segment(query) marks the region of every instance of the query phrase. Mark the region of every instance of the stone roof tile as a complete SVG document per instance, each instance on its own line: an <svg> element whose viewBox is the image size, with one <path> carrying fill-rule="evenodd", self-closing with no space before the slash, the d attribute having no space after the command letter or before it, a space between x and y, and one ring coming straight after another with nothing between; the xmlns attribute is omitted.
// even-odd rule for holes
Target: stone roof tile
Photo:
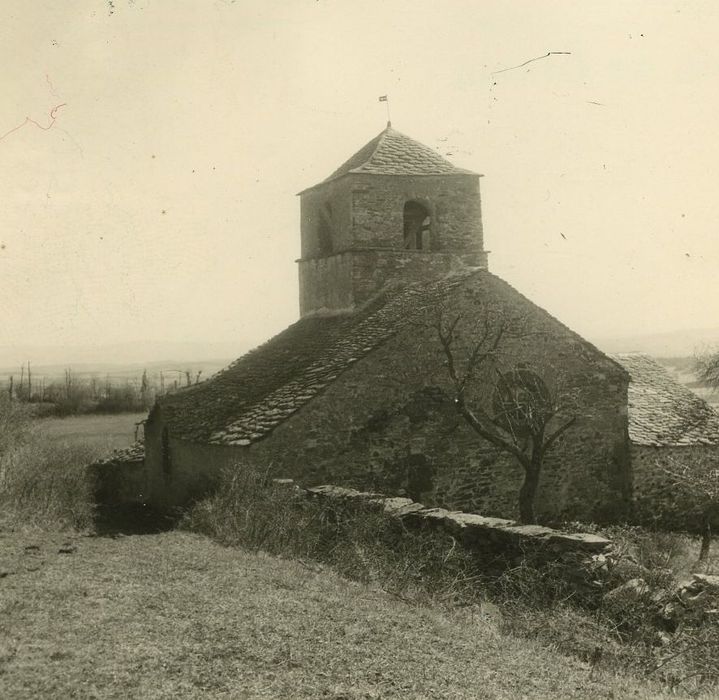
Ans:
<svg viewBox="0 0 719 700"><path fill-rule="evenodd" d="M319 184L324 184L350 173L360 173L380 175L426 175L475 174L470 171L456 166L431 148L418 142L388 126L386 129L360 149L328 177Z"/></svg>
<svg viewBox="0 0 719 700"><path fill-rule="evenodd" d="M119 466L120 464L140 462L144 460L145 450L144 440L139 440L128 447L114 450L108 455L99 459L93 463L96 466Z"/></svg>
<svg viewBox="0 0 719 700"><path fill-rule="evenodd" d="M662 446L719 445L719 414L698 396L672 378L668 371L649 356L637 353L612 355L629 372L628 403L629 432L630 440L637 445Z"/></svg>

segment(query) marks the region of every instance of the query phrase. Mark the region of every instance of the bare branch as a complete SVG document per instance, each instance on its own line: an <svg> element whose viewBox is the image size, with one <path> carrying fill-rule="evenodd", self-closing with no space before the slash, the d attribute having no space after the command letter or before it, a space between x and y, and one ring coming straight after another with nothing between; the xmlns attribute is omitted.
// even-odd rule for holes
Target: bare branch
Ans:
<svg viewBox="0 0 719 700"><path fill-rule="evenodd" d="M576 416L574 416L552 433L549 436L544 443L543 448L544 453L549 450L557 439L576 422Z"/></svg>
<svg viewBox="0 0 719 700"><path fill-rule="evenodd" d="M506 328L505 323L500 324L499 329L495 335L494 340L491 344L489 350L483 351L484 344L491 335L491 329L488 320L485 326L485 333L478 343L477 342L473 348L467 363L467 369L461 384L461 390L464 391L466 384L474 378L476 369L486 361L494 356L501 342Z"/></svg>
<svg viewBox="0 0 719 700"><path fill-rule="evenodd" d="M449 326L448 330L445 332L443 325L441 316L437 319L436 327L438 336L446 357L448 365L448 370L450 377L457 388L461 385L456 372L455 362L452 348L452 344L454 340L454 331L460 319L458 315Z"/></svg>
<svg viewBox="0 0 719 700"><path fill-rule="evenodd" d="M524 452L514 441L501 435L499 427L492 423L490 428L478 418L474 412L466 406L462 397L458 397L455 401L458 410L472 429L478 434L492 444L497 447L512 454L525 468L530 464L530 460Z"/></svg>

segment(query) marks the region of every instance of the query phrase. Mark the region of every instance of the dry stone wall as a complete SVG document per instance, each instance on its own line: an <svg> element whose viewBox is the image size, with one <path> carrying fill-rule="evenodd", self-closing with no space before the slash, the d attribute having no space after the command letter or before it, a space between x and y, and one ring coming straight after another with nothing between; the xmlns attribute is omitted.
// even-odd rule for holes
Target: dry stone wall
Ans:
<svg viewBox="0 0 719 700"><path fill-rule="evenodd" d="M544 559L559 559L566 553L581 553L589 556L607 553L612 544L609 539L590 533L568 533L537 525L522 525L512 520L488 517L477 514L446 510L442 508L429 508L408 498L387 496L378 493L364 492L332 485L323 485L304 489L290 479L277 479L273 482L276 487L296 489L298 493L306 497L342 503L352 503L359 508L380 510L389 517L398 519L410 526L442 529L467 548L487 553L492 552L507 558L542 553Z"/></svg>

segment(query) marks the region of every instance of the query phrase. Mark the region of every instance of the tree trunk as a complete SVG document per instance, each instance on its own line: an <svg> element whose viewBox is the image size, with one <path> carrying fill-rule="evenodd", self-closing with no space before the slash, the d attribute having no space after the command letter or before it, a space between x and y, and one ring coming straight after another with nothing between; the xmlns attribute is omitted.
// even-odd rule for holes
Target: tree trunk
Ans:
<svg viewBox="0 0 719 700"><path fill-rule="evenodd" d="M519 490L519 519L525 525L532 525L536 522L536 518L534 514L534 499L537 494L537 490L539 487L539 474L542 469L542 451L533 440L532 449L532 455L528 464L524 465L524 482Z"/></svg>
<svg viewBox="0 0 719 700"><path fill-rule="evenodd" d="M709 557L712 537L711 522L711 516L709 512L705 512L702 535L701 547L698 561L703 563L707 561Z"/></svg>
<svg viewBox="0 0 719 700"><path fill-rule="evenodd" d="M525 478L519 493L519 503L520 521L524 524L534 524L536 521L534 510L534 502L539 483L540 466L535 464L533 459L532 464L525 468Z"/></svg>

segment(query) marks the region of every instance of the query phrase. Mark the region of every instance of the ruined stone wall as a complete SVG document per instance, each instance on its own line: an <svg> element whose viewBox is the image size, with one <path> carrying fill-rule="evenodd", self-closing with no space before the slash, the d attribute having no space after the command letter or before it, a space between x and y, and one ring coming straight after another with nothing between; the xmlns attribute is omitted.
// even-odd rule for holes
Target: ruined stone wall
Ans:
<svg viewBox="0 0 719 700"><path fill-rule="evenodd" d="M631 452L634 482L633 519L640 524L651 525L680 530L700 531L702 524L702 511L700 499L695 491L679 483L663 470L678 472L686 468L693 474L705 474L712 470L719 469L719 446L699 445L683 447L659 447L634 445ZM715 522L715 527L719 527L719 522Z"/></svg>
<svg viewBox="0 0 719 700"><path fill-rule="evenodd" d="M513 518L517 516L517 495L524 473L514 460L478 438L455 412L444 356L428 317L402 326L397 335L342 373L327 389L264 438L248 447L229 448L170 440L174 478L180 485L163 487L161 479L155 479L157 498L173 500L182 493L190 493L189 482L216 473L217 466L243 460L271 466L277 475L297 478L307 485L329 483L421 498L423 504ZM508 339L503 345L503 370L524 362L561 394L564 418L575 417L576 421L547 457L537 500L537 513L544 522L562 518L610 520L625 513L631 486L626 430L627 377L624 370L518 295L506 299L487 288L479 301L459 288L446 305L465 318L456 350L460 360L470 347L480 302L508 313L513 307L528 314L527 336ZM475 383L469 402L486 402L491 395L496 375L492 371ZM162 430L160 414L148 427L150 431ZM162 474L155 456L151 469ZM163 495L162 488L169 488L173 496Z"/></svg>

